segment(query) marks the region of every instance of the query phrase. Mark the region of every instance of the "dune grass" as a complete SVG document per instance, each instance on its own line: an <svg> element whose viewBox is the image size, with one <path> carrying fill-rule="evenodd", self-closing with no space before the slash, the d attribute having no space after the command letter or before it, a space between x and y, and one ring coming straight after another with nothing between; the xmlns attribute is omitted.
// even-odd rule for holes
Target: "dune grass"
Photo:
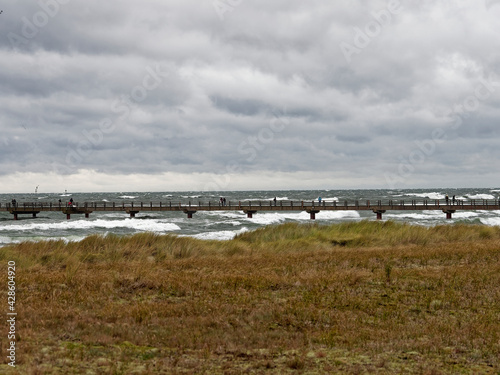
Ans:
<svg viewBox="0 0 500 375"><path fill-rule="evenodd" d="M17 265L18 367L13 370L0 364L0 374L151 374L330 373L499 374L500 367L500 228L475 225L447 225L428 228L390 222L364 221L326 226L289 224L268 227L239 235L234 240L221 242L147 233L126 237L94 235L76 243L57 241L26 243L0 248L1 264L14 259ZM6 352L5 338L1 337L1 351ZM5 281L0 287L6 301Z"/></svg>

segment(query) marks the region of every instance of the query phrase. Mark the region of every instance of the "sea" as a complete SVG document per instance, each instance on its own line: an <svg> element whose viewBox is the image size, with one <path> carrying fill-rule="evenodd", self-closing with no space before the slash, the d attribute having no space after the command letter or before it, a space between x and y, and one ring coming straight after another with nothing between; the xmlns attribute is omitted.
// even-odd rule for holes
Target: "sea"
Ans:
<svg viewBox="0 0 500 375"><path fill-rule="evenodd" d="M56 240L79 241L92 234L107 235L107 234L128 235L144 232L152 232L160 234L172 234L210 240L230 240L240 233L252 231L265 226L290 222L299 223L311 223L310 216L305 212L259 212L249 219L243 212L227 211L204 212L199 210L190 220L184 212L141 212L131 219L128 214L119 212L93 212L88 219L81 215L72 215L69 221L62 212L41 212L35 219L28 215L22 215L15 221L9 212L0 212L0 246L27 241ZM81 193L76 192L19 194L0 194L0 202L2 206L16 198L17 203L28 202L40 202L57 204L60 200L65 203L70 199L81 204L88 202L127 204L133 202L172 204L209 204L218 204L220 197L232 202L267 202L274 200L300 202L323 201L352 202L381 201L441 200L447 195L460 200L494 200L500 198L500 188L465 188L449 189L436 188L430 189L378 190L302 190L201 192L192 191L180 192L127 192ZM500 226L500 211L458 211L453 216L453 220L446 220L446 215L441 211L388 211L383 215L383 219L415 225L431 226L461 222L489 226ZM376 220L376 215L370 211L324 211L316 215L316 223L323 224Z"/></svg>

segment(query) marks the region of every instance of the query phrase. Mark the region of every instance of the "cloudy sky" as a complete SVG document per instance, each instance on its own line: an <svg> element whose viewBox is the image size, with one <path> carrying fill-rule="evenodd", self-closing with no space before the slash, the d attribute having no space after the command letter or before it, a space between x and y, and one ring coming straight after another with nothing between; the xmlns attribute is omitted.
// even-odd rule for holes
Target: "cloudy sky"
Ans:
<svg viewBox="0 0 500 375"><path fill-rule="evenodd" d="M188 0L108 1L86 0L3 0L0 9L0 192L32 192L38 184L40 192L79 191L134 191L456 187L500 187L500 26L500 0Z"/></svg>

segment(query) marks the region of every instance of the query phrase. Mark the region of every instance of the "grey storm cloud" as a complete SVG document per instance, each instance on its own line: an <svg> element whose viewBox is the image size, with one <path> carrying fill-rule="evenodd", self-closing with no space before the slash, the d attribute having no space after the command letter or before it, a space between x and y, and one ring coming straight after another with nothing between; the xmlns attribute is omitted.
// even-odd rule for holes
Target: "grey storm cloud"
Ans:
<svg viewBox="0 0 500 375"><path fill-rule="evenodd" d="M441 185L475 182L489 186L499 182L490 168L483 168L499 158L500 73L498 17L500 13L499 1L400 0L276 1L183 0L151 1L41 0L32 2L13 1L1 6L0 28L0 176L51 171L60 175L74 175L86 170L125 175L137 173L156 175L169 172L189 175L195 173L232 174L285 172L289 173L322 172L331 176L331 184L335 187L335 175L342 174L345 187L427 186L431 182ZM278 180L266 182L263 187L284 188ZM473 176L461 177L460 164Z"/></svg>

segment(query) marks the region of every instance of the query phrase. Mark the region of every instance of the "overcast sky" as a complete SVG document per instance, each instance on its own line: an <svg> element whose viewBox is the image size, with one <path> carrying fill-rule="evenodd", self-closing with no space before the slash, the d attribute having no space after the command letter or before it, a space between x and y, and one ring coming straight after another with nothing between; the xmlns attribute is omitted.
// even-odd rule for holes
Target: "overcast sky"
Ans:
<svg viewBox="0 0 500 375"><path fill-rule="evenodd" d="M152 0L144 1L50 0L30 1L2 1L0 19L0 192L32 192L39 185L39 192L217 190L460 187L500 187L500 0L306 0Z"/></svg>

